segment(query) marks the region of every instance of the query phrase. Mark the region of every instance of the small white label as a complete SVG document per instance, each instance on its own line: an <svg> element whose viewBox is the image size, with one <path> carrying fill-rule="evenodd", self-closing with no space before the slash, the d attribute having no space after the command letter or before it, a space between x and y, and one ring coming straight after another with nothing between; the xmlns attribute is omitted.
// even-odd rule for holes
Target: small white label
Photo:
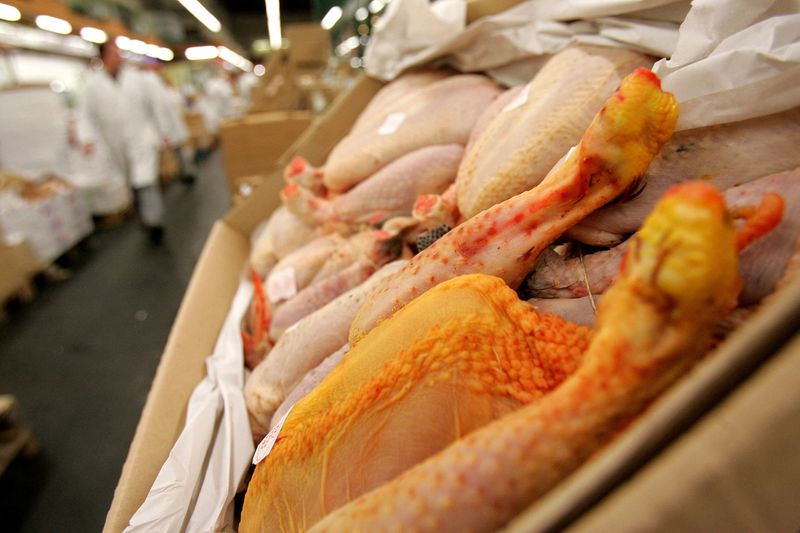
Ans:
<svg viewBox="0 0 800 533"><path fill-rule="evenodd" d="M289 299L297 294L297 286L296 282L295 271L293 267L288 267L284 269L270 273L267 280L267 292L269 299L272 303L285 299Z"/></svg>
<svg viewBox="0 0 800 533"><path fill-rule="evenodd" d="M528 98L530 84L527 84L517 96L503 108L502 112L510 111L520 107L526 103Z"/></svg>
<svg viewBox="0 0 800 533"><path fill-rule="evenodd" d="M264 458L268 456L274 445L285 421L295 405L292 405L281 418L278 422L261 441L255 451L253 458L252 464L256 465L261 462Z"/></svg>
<svg viewBox="0 0 800 533"><path fill-rule="evenodd" d="M390 113L386 118L383 123L378 130L378 134L383 135L390 135L396 132L400 126L404 121L406 117L406 113Z"/></svg>

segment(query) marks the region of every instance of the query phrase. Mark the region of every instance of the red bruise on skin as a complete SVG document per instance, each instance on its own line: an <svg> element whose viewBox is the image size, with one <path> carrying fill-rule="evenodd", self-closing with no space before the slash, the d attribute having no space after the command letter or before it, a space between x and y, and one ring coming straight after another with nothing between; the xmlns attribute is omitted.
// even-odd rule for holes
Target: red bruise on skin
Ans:
<svg viewBox="0 0 800 533"><path fill-rule="evenodd" d="M289 198L295 196L299 193L299 188L296 184L290 183L292 184L288 184L283 188L282 193L285 197Z"/></svg>
<svg viewBox="0 0 800 533"><path fill-rule="evenodd" d="M661 89L661 81L658 76L649 69L643 67L639 67L634 71L633 75L641 77L650 82L658 88Z"/></svg>
<svg viewBox="0 0 800 533"><path fill-rule="evenodd" d="M287 174L290 177L296 176L305 170L306 163L304 159L298 156L294 156L290 162Z"/></svg>
<svg viewBox="0 0 800 533"><path fill-rule="evenodd" d="M414 212L420 215L428 215L431 211L435 205L437 199L435 195L420 195L417 199L413 208Z"/></svg>

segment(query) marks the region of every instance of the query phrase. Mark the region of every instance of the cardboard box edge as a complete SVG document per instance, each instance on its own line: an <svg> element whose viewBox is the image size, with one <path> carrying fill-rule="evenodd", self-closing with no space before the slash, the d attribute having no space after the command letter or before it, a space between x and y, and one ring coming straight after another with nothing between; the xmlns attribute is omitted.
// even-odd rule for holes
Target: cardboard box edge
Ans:
<svg viewBox="0 0 800 533"><path fill-rule="evenodd" d="M196 385L205 375L205 360L211 353L219 331L228 312L228 305L222 305L210 310L200 303L208 298L207 289L210 283L227 296L227 302L231 301L238 285L238 277L233 271L240 271L242 262L246 259L249 244L244 236L222 221L217 221L212 228L193 272L171 330L132 440L106 519L103 530L107 533L122 531L128 524L130 519L144 500L184 424L185 410L190 396ZM176 391L174 384L169 382L170 374L184 368L186 344L198 343L196 331L191 327L198 312L207 312L212 314L210 321L217 327L205 332L209 349L200 353L190 354L196 364L191 385ZM180 405L178 422L169 435L158 435L166 420L157 418L157 412L166 406L167 399L171 405ZM211 267L218 267L220 263L229 263L230 280L220 280ZM238 259L228 254L217 254L220 247L230 245L243 249Z"/></svg>

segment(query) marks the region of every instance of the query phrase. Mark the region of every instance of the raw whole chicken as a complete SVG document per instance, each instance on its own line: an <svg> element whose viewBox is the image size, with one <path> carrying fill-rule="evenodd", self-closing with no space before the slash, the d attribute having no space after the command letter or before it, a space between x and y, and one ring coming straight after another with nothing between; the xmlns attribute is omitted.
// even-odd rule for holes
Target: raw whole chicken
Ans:
<svg viewBox="0 0 800 533"><path fill-rule="evenodd" d="M300 291L308 286L322 267L334 252L345 246L346 240L338 234L330 234L318 238L291 253L278 262L270 273L270 276L276 276L291 269L296 291ZM284 298L268 294L270 301L276 302Z"/></svg>
<svg viewBox="0 0 800 533"><path fill-rule="evenodd" d="M310 284L317 283L343 270L359 260L364 260L379 267L394 259L400 255L402 245L392 233L381 230L365 230L349 237L345 242L328 257L312 279Z"/></svg>
<svg viewBox="0 0 800 533"><path fill-rule="evenodd" d="M489 126L494 119L501 113L503 109L513 102L520 94L524 90L525 86L515 86L503 92L496 98L491 103L479 117L470 133L467 144L465 148L465 154L470 152L472 148Z"/></svg>
<svg viewBox="0 0 800 533"><path fill-rule="evenodd" d="M382 116L383 109L392 105L397 101L406 97L411 94L453 74L444 70L418 70L405 73L400 76L380 89L370 101L354 123L351 132L359 132L365 124L368 125L373 121L375 116Z"/></svg>
<svg viewBox="0 0 800 533"><path fill-rule="evenodd" d="M377 270L377 266L373 262L366 259L360 259L343 270L302 290L275 310L270 323L269 336L273 342L278 340L287 329L302 319L325 305L340 295L361 284Z"/></svg>
<svg viewBox="0 0 800 533"><path fill-rule="evenodd" d="M579 368L552 392L454 442L451 446L378 488L341 507L316 524L310 531L420 531L495 531L587 461L625 428L663 391L688 371L708 349L713 323L734 308L741 282L738 276L734 228L720 194L710 185L697 182L676 187L665 196L631 244L620 276L601 304L597 327ZM253 499L248 491L244 517L254 504L284 508L286 500L276 487L274 499L268 503L257 497L266 493L262 488L280 459L269 456L254 478L258 491ZM285 436L291 442L310 401L302 401L290 415L298 420ZM277 511L263 523L275 528L302 526L299 522L281 521ZM297 470L303 470L302 451L292 455ZM395 436L396 442L414 442L414 437ZM418 423L431 419L413 413ZM279 442L273 453L284 455ZM332 382L334 371L319 389Z"/></svg>
<svg viewBox="0 0 800 533"><path fill-rule="evenodd" d="M308 190L315 196L323 196L327 193L322 180L324 169L315 167L301 156L294 156L284 170L284 180L287 184L292 184Z"/></svg>
<svg viewBox="0 0 800 533"><path fill-rule="evenodd" d="M310 225L336 228L340 226L351 227L367 224L376 224L396 216L410 215L416 199L420 194L438 194L444 192L454 180L463 154L463 146L455 144L424 147L404 155L384 167L346 193L327 199L316 197L310 191L290 183L280 193L285 205L290 211Z"/></svg>
<svg viewBox="0 0 800 533"><path fill-rule="evenodd" d="M652 66L652 58L624 49L577 45L570 47L553 56L504 111L499 111L465 155L457 176L458 203L461 213L468 218L490 207L537 185L569 148L577 144L598 109L619 84L622 78L637 67Z"/></svg>
<svg viewBox="0 0 800 533"><path fill-rule="evenodd" d="M374 289L354 320L350 334L351 345L371 330L377 323L438 283L462 274L479 272L501 276L514 289L532 268L542 250L577 222L627 189L643 174L652 159L673 131L678 112L673 96L661 90L659 79L649 70L640 68L627 77L590 124L577 149L538 186L487 210L461 224L411 260L407 266Z"/></svg>
<svg viewBox="0 0 800 533"><path fill-rule="evenodd" d="M448 144L466 144L471 130L479 115L500 92L500 88L485 76L466 74L453 76L433 83L404 97L386 105L383 109L364 119L358 130L349 134L336 145L327 159L323 181L329 191L342 192L349 189L401 156L425 146Z"/></svg>
<svg viewBox="0 0 800 533"><path fill-rule="evenodd" d="M387 481L474 430L537 399L555 388L578 366L589 340L589 331L551 316L541 316L523 301L499 278L481 275L462 276L439 285L383 323L349 351L319 386L292 408L268 457L258 466L248 488L240 531L303 531L332 510Z"/></svg>
<svg viewBox="0 0 800 533"><path fill-rule="evenodd" d="M250 266L263 277L278 261L296 249L304 245L317 236L318 230L309 226L304 223L287 209L282 206L275 210L264 227L254 240L250 258Z"/></svg>
<svg viewBox="0 0 800 533"><path fill-rule="evenodd" d="M588 217L569 232L570 236L585 243L598 246L607 246L618 243L628 235L636 231L663 193L673 184L694 179L706 179L722 190L768 175L800 167L800 107L785 112L735 123L677 132L651 164L642 183L644 188L630 199L623 200L598 211Z"/></svg>
<svg viewBox="0 0 800 533"><path fill-rule="evenodd" d="M739 258L739 263L744 286L740 294L740 305L748 306L758 303L773 291L786 270L790 258L795 252L800 233L800 168L768 176L728 189L723 193L726 203L734 213L759 206L767 195L779 195L784 205L782 209L783 214L774 230L743 250ZM587 282L593 295L600 295L612 284L625 253L626 242L610 249L575 258L566 259L552 252L545 254L527 280L523 292L538 299L552 298L557 299L583 297L587 295ZM552 312L552 308L542 304L540 308Z"/></svg>
<svg viewBox="0 0 800 533"><path fill-rule="evenodd" d="M245 397L254 439L259 441L269 429L269 421L276 409L307 372L313 369L326 357L347 342L349 327L367 292L381 280L405 265L406 261L395 261L383 267L365 282L333 300L320 309L297 322L296 326L283 334L262 364L256 367L245 386Z"/></svg>
<svg viewBox="0 0 800 533"><path fill-rule="evenodd" d="M281 418L299 401L311 393L336 366L350 349L349 344L346 344L338 350L324 359L321 363L305 374L298 384L291 390L275 412L270 423L270 429L280 422Z"/></svg>

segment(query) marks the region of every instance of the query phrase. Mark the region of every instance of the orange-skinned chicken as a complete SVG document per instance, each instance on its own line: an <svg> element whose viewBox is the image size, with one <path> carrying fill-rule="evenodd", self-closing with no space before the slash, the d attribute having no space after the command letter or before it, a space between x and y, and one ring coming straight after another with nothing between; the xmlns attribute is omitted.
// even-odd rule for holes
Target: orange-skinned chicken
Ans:
<svg viewBox="0 0 800 533"><path fill-rule="evenodd" d="M541 252L564 232L590 213L609 202L634 184L672 133L677 119L677 106L672 95L661 90L659 79L650 71L641 68L628 75L592 121L577 148L565 161L536 187L484 211L463 223L412 259L406 267L377 286L360 310L351 328L350 341L352 345L378 323L436 284L463 274L480 272L499 276L514 289L532 268Z"/></svg>
<svg viewBox="0 0 800 533"><path fill-rule="evenodd" d="M720 194L711 185L690 182L668 192L630 244L619 278L601 302L598 324L580 367L551 393L453 443L449 447L386 484L345 505L316 524L311 531L495 531L580 466L623 429L661 393L687 371L706 352L713 325L734 307L741 284L737 271L737 246L733 223ZM270 526L285 526L272 514ZM248 502L257 501L248 494Z"/></svg>
<svg viewBox="0 0 800 533"><path fill-rule="evenodd" d="M302 531L339 506L394 477L474 430L538 398L555 387L577 367L588 342L589 330L548 315L540 315L497 277L474 275L450 280L409 304L356 345L319 385L292 409L271 452L256 470L249 487L240 532L264 530Z"/></svg>

